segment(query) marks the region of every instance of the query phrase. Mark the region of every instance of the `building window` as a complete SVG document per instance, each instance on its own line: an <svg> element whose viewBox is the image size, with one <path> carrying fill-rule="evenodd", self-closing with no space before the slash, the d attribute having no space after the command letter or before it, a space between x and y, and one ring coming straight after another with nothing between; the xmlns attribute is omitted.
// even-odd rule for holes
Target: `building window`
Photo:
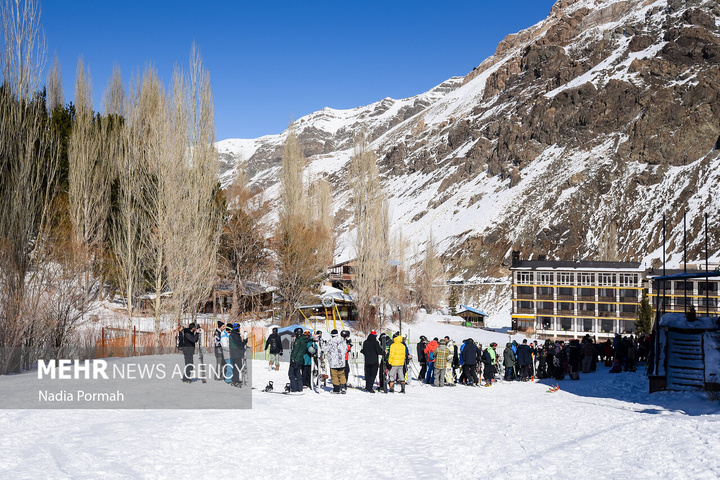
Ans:
<svg viewBox="0 0 720 480"><path fill-rule="evenodd" d="M635 304L624 304L622 305L621 306L621 312L628 313L637 313L637 305Z"/></svg>
<svg viewBox="0 0 720 480"><path fill-rule="evenodd" d="M593 303L586 303L580 302L582 303L578 303L578 310L582 312L595 312L595 304Z"/></svg>
<svg viewBox="0 0 720 480"><path fill-rule="evenodd" d="M639 290L629 289L622 289L621 288L620 293L621 298L630 299L637 299Z"/></svg>
<svg viewBox="0 0 720 480"><path fill-rule="evenodd" d="M572 330L572 318L566 317L560 317L560 324L561 330L565 331L569 331Z"/></svg>
<svg viewBox="0 0 720 480"><path fill-rule="evenodd" d="M580 288L578 292L578 295L584 299L595 299L595 289L589 288Z"/></svg>
<svg viewBox="0 0 720 480"><path fill-rule="evenodd" d="M680 291L681 292L686 291L691 292L695 289L694 288L693 282L676 281L675 284L675 290L676 292Z"/></svg>
<svg viewBox="0 0 720 480"><path fill-rule="evenodd" d="M613 313L617 312L614 304L603 303L599 303L598 306L598 312Z"/></svg>
<svg viewBox="0 0 720 480"><path fill-rule="evenodd" d="M537 317L539 323L542 327L542 329L547 330L551 330L552 328L552 317Z"/></svg>
<svg viewBox="0 0 720 480"><path fill-rule="evenodd" d="M533 272L518 272L517 275L517 283L522 284L532 284L533 282Z"/></svg>
<svg viewBox="0 0 720 480"><path fill-rule="evenodd" d="M601 285L605 285L610 286L615 285L616 281L616 274L612 273L602 273L598 274L598 280Z"/></svg>
<svg viewBox="0 0 720 480"><path fill-rule="evenodd" d="M705 295L706 291L711 295L717 295L717 291L718 283L714 282L708 282L707 285L705 281L699 281L698 284L699 293L702 295Z"/></svg>
<svg viewBox="0 0 720 480"><path fill-rule="evenodd" d="M557 284L562 285L573 285L574 283L574 273L566 272L558 272L557 275Z"/></svg>
<svg viewBox="0 0 720 480"><path fill-rule="evenodd" d="M614 325L614 321L613 320L603 319L601 322L601 331L604 333L612 333L613 331Z"/></svg>
<svg viewBox="0 0 720 480"><path fill-rule="evenodd" d="M528 286L517 286L517 291L519 295L533 295L534 293L534 287Z"/></svg>
<svg viewBox="0 0 720 480"><path fill-rule="evenodd" d="M558 290L558 294L559 296L572 297L573 295L573 288L567 287L559 287Z"/></svg>
<svg viewBox="0 0 720 480"><path fill-rule="evenodd" d="M583 272L579 273L579 283L582 285L594 285L595 283L595 274L593 273L592 273Z"/></svg>
<svg viewBox="0 0 720 480"><path fill-rule="evenodd" d="M538 272L538 283L541 284L546 285L550 285L554 284L554 276L553 272Z"/></svg>
<svg viewBox="0 0 720 480"><path fill-rule="evenodd" d="M574 311L574 304L569 302L559 302L558 306L558 310L565 311Z"/></svg>
<svg viewBox="0 0 720 480"><path fill-rule="evenodd" d="M538 295L552 296L553 294L553 288L551 287L538 287Z"/></svg>
<svg viewBox="0 0 720 480"><path fill-rule="evenodd" d="M598 293L599 297L606 297L606 298L610 297L615 298L616 296L616 290L611 288L600 288L599 290L598 288Z"/></svg>
<svg viewBox="0 0 720 480"><path fill-rule="evenodd" d="M620 279L619 277L620 285L623 286L637 286L638 284L638 274L620 274Z"/></svg>
<svg viewBox="0 0 720 480"><path fill-rule="evenodd" d="M583 331L586 332L592 332L593 330L593 319L591 318L583 318L581 320L583 327Z"/></svg>
<svg viewBox="0 0 720 480"><path fill-rule="evenodd" d="M634 333L636 330L636 325L635 321L625 320L621 320L620 323L620 328L622 333L629 334Z"/></svg>

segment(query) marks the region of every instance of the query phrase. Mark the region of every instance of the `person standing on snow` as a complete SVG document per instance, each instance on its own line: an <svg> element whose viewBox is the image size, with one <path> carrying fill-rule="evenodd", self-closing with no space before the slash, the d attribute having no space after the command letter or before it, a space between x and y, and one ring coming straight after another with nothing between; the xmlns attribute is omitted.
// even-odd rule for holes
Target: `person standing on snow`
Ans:
<svg viewBox="0 0 720 480"><path fill-rule="evenodd" d="M503 353L503 365L505 368L504 381L510 381L514 379L515 368L516 366L515 355L512 349L512 343L507 343L505 349Z"/></svg>
<svg viewBox="0 0 720 480"><path fill-rule="evenodd" d="M424 351L427 356L428 368L425 380L425 383L430 384L434 384L435 372L435 356L434 352L438 346L438 342L437 337L430 342L428 344Z"/></svg>
<svg viewBox="0 0 720 480"><path fill-rule="evenodd" d="M427 371L427 357L424 352L428 342L425 336L421 335L420 340L417 345L417 355L418 361L420 365L420 370L418 374L418 380L425 383L425 378Z"/></svg>
<svg viewBox="0 0 720 480"><path fill-rule="evenodd" d="M225 364L221 342L222 335L224 331L224 323L221 321L217 321L217 327L214 332L213 339L214 353L216 360L216 366L217 370L215 376L215 380L221 380L221 373L223 369Z"/></svg>
<svg viewBox="0 0 720 480"><path fill-rule="evenodd" d="M270 349L268 357L269 363L268 368L278 371L280 367L280 358L283 354L282 344L280 336L278 332L278 328L274 327L271 334L268 337L266 341L264 350Z"/></svg>
<svg viewBox="0 0 720 480"><path fill-rule="evenodd" d="M400 383L401 387L401 393L405 393L405 383L403 373L403 367L405 363L407 352L406 346L403 343L403 339L401 335L396 335L390 348L390 353L388 358L388 362L390 366L390 372L388 378L389 391L394 393L394 383Z"/></svg>
<svg viewBox="0 0 720 480"><path fill-rule="evenodd" d="M229 336L230 355L232 360L233 368L232 381L231 385L237 387L242 387L240 374L245 360L245 350L248 340L248 332L240 333L240 325L235 323Z"/></svg>
<svg viewBox="0 0 720 480"><path fill-rule="evenodd" d="M307 338L307 344L306 351L303 357L302 377L303 383L303 387L307 388L311 388L311 377L313 357L316 355L318 350L317 345L311 335L309 330L305 330L303 335Z"/></svg>
<svg viewBox="0 0 720 480"><path fill-rule="evenodd" d="M521 381L528 381L531 375L532 353L531 347L527 344L527 339L524 339L521 345L517 346L517 363L519 367L519 373Z"/></svg>
<svg viewBox="0 0 720 480"><path fill-rule="evenodd" d="M495 368L496 358L496 353L494 349L495 343L491 343L486 350L482 353L482 358L484 369L483 374L483 378L485 382L485 386L491 386L496 372Z"/></svg>
<svg viewBox="0 0 720 480"><path fill-rule="evenodd" d="M195 347L200 335L196 331L196 324L191 322L187 328L183 329L182 336L183 343L181 348L184 356L185 364L182 381L186 383L190 383L194 372L194 362L193 358Z"/></svg>
<svg viewBox="0 0 720 480"><path fill-rule="evenodd" d="M232 331L232 325L228 323L225 327L225 331L221 334L221 348L223 356L224 362L223 371L224 377L224 381L229 385L232 381L233 364L232 359L230 352L230 335Z"/></svg>
<svg viewBox="0 0 720 480"><path fill-rule="evenodd" d="M445 385L445 381L448 353L446 339L441 339L434 353L435 359L435 372L434 385L437 387L442 387Z"/></svg>
<svg viewBox="0 0 720 480"><path fill-rule="evenodd" d="M290 382L290 392L302 392L303 388L302 375L302 370L304 363L304 356L307 350L308 339L303 334L303 329L299 327L294 330L295 337L291 349L290 360L290 364L288 373Z"/></svg>
<svg viewBox="0 0 720 480"><path fill-rule="evenodd" d="M364 356L365 360L364 372L366 385L365 390L372 393L375 393L373 386L375 378L377 375L379 367L379 358L383 352L376 337L376 332L374 329L364 342L361 351Z"/></svg>
<svg viewBox="0 0 720 480"><path fill-rule="evenodd" d="M337 329L331 330L331 338L324 346L329 367L331 371L331 378L333 386L333 394L346 394L345 355L347 351L347 344L344 338L339 335Z"/></svg>
<svg viewBox="0 0 720 480"><path fill-rule="evenodd" d="M476 371L478 348L472 339L467 339L462 350L463 364L463 374L466 384L472 386L476 385L478 382Z"/></svg>

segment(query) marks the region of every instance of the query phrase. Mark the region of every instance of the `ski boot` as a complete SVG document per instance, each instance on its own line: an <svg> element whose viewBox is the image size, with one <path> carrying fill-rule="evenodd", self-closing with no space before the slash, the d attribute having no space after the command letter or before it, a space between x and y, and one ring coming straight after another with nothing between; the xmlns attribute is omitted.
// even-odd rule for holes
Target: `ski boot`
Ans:
<svg viewBox="0 0 720 480"><path fill-rule="evenodd" d="M404 394L406 393L405 390L405 383L403 383L405 382L401 383L401 389L400 393Z"/></svg>
<svg viewBox="0 0 720 480"><path fill-rule="evenodd" d="M291 389L290 387L290 383L285 384L284 393L290 393Z"/></svg>
<svg viewBox="0 0 720 480"><path fill-rule="evenodd" d="M273 382L271 381L269 381L267 386L263 389L263 392L272 392L273 390Z"/></svg>

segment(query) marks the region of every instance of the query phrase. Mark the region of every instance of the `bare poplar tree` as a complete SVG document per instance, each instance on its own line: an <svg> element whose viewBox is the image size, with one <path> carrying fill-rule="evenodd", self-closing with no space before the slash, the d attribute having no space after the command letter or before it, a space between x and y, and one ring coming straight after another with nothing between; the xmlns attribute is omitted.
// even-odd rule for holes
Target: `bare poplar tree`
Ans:
<svg viewBox="0 0 720 480"><path fill-rule="evenodd" d="M63 96L61 74L61 68L59 58L55 54L52 65L48 74L46 89L47 105L48 112L52 113L56 107L62 107L64 103Z"/></svg>
<svg viewBox="0 0 720 480"><path fill-rule="evenodd" d="M281 176L281 196L280 215L274 245L278 263L278 272L277 285L280 294L284 299L281 321L283 325L289 325L296 306L304 296L308 294L314 284L318 283L323 271L319 256L322 234L321 227L313 218L303 177L305 160L293 128L290 127L284 146Z"/></svg>
<svg viewBox="0 0 720 480"><path fill-rule="evenodd" d="M222 223L219 207L216 203L218 162L217 153L214 146L214 109L209 74L204 67L198 50L194 43L191 50L189 74L186 81L182 72L176 69L173 76L172 95L171 131L173 142L184 149L174 159L176 167L169 171L166 180L170 206L167 210L169 230L165 235L165 254L169 284L172 288L174 312L179 322L186 311L195 317L199 303L207 299L212 289L216 274L216 260Z"/></svg>
<svg viewBox="0 0 720 480"><path fill-rule="evenodd" d="M68 182L69 215L73 226L73 240L77 246L75 251L79 256L78 260L85 266L84 284L86 303L92 299L91 295L98 277L93 275L92 271L97 259L101 257L106 225L110 204L110 179L109 158L103 158L101 130L95 119L92 100L93 96L91 77L85 69L81 58L77 66L75 92L75 120L69 141L68 154L69 167Z"/></svg>
<svg viewBox="0 0 720 480"><path fill-rule="evenodd" d="M0 65L3 85L0 91L0 373L18 370L20 363L20 346L37 319L33 315L34 310L27 294L30 288L47 288L37 282L37 275L46 266L47 256L49 212L54 199L58 166L58 139L51 129L48 120L46 106L38 94L41 82L40 77L45 59L45 45L39 21L40 9L37 1L4 0L0 5L0 19L2 31L2 47L0 51Z"/></svg>
<svg viewBox="0 0 720 480"><path fill-rule="evenodd" d="M324 267L328 267L333 264L334 253L336 237L334 230L334 214L332 206L332 187L328 181L322 177L314 181L311 185L311 189L310 196L312 204L312 214L314 221L318 222L320 236L318 240L319 256L319 260Z"/></svg>
<svg viewBox="0 0 720 480"><path fill-rule="evenodd" d="M353 224L355 228L355 248L357 259L357 266L354 285L356 305L359 313L358 324L363 331L368 332L379 325L379 310L382 304L390 257L389 220L388 205L380 184L375 154L370 148L367 136L363 133L357 137L348 173L348 182L351 189L353 213Z"/></svg>
<svg viewBox="0 0 720 480"><path fill-rule="evenodd" d="M417 267L416 280L416 290L419 302L429 313L438 308L438 305L442 295L442 291L438 288L434 288L433 284L441 278L444 272L441 260L436 253L436 247L432 231L430 231L426 245L424 258Z"/></svg>

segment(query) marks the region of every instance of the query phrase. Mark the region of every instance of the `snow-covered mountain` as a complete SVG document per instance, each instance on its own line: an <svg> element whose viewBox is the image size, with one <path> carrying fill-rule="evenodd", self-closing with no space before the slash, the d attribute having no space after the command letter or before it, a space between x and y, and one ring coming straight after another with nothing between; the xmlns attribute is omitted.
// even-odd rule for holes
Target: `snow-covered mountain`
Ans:
<svg viewBox="0 0 720 480"><path fill-rule="evenodd" d="M555 259L587 258L643 261L657 266L662 254L662 213L667 214L669 263L681 262L683 212L688 211L689 260L704 258L703 214L707 212L710 232L716 232L720 222L717 193L720 175L720 7L715 0L558 0L545 20L523 31L505 37L494 54L463 78L452 78L427 93L401 100L387 99L351 110L324 109L297 120L294 125L308 158L308 176L325 175L335 187L339 228L347 231L346 165L352 152L352 136L363 127L370 133L390 200L394 228L403 230L405 238L423 247L431 229L451 275L502 277L512 250L520 250L525 258L542 254ZM250 181L275 197L284 134L249 140L227 140L217 143L223 160L222 181L227 184L240 159L247 161ZM350 241L340 239L338 259L353 257ZM720 240L710 234L711 262L719 260Z"/></svg>

